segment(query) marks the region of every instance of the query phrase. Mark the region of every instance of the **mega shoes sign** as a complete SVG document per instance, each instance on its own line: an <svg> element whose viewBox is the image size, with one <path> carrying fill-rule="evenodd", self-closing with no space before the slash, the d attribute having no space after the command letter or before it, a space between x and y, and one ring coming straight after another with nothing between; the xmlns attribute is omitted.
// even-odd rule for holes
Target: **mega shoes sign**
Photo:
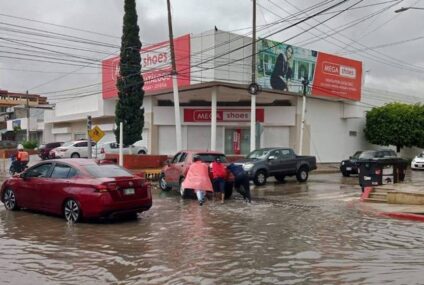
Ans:
<svg viewBox="0 0 424 285"><path fill-rule="evenodd" d="M307 95L330 98L341 100L347 100L360 101L361 97L362 71L362 63L359 61L289 45L280 42L262 39L258 42L257 71L258 83L266 88L301 94L304 92L303 87L304 80L308 80L308 86L306 90Z"/></svg>
<svg viewBox="0 0 424 285"><path fill-rule="evenodd" d="M250 122L251 118L251 109L217 109L217 122ZM192 123L197 122L202 122L211 123L211 109L204 109L184 108L184 122ZM264 108L256 108L256 122L264 122Z"/></svg>
<svg viewBox="0 0 424 285"><path fill-rule="evenodd" d="M172 88L171 67L171 58L169 42L168 41L142 48L140 52L141 58L142 75L144 82L144 91L149 92L157 91L163 89ZM190 85L190 35L185 35L174 39L174 46L176 62L176 67L178 75L178 87ZM112 99L118 96L116 85L117 80L119 77L119 67L120 57L118 56L102 61L102 95L103 99Z"/></svg>

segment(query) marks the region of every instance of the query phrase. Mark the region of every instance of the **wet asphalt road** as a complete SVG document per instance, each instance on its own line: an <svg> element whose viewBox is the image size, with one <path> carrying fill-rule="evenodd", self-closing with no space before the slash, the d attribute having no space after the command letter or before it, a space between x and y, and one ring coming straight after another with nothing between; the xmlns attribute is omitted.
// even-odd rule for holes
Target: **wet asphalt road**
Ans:
<svg viewBox="0 0 424 285"><path fill-rule="evenodd" d="M73 224L68 224L61 218L25 211L10 212L0 208L0 284L319 284L422 284L422 269L424 265L424 223L397 220L380 217L371 212L362 211L358 201L360 190L357 185L357 177L342 178L340 174L315 174L304 184L299 184L292 178L288 178L286 183L279 184L271 181L264 187L251 187L254 201L251 205L244 203L237 194L223 205L209 201L201 208L195 200L182 200L176 192L162 192L154 190L154 206L135 220ZM424 181L424 172L408 173L407 181Z"/></svg>

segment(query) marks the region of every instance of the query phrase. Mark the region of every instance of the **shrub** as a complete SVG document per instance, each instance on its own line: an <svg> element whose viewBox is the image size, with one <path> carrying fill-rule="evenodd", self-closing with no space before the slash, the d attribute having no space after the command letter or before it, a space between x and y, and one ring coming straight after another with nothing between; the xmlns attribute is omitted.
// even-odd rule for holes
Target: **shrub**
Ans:
<svg viewBox="0 0 424 285"><path fill-rule="evenodd" d="M27 141L23 141L22 144L25 149L35 149L38 145L37 141L34 141L31 140Z"/></svg>

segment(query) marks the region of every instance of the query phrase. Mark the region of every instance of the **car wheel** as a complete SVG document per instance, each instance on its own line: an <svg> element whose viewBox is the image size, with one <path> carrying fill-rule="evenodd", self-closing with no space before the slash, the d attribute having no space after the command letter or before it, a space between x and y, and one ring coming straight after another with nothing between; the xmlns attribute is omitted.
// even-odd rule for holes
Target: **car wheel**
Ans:
<svg viewBox="0 0 424 285"><path fill-rule="evenodd" d="M64 212L64 216L67 221L70 222L76 223L77 222L81 219L81 210L79 205L78 202L72 199L70 199L65 202L63 212Z"/></svg>
<svg viewBox="0 0 424 285"><path fill-rule="evenodd" d="M18 208L16 198L14 191L11 189L6 189L5 193L4 191L3 199L5 207L7 210L11 210L11 211L19 209Z"/></svg>
<svg viewBox="0 0 424 285"><path fill-rule="evenodd" d="M342 174L344 177L349 177L350 175L351 174L345 171L343 171Z"/></svg>
<svg viewBox="0 0 424 285"><path fill-rule="evenodd" d="M284 182L285 180L285 175L279 174L274 176L276 180L280 182Z"/></svg>
<svg viewBox="0 0 424 285"><path fill-rule="evenodd" d="M159 182L159 186L161 190L165 191L169 191L171 189L167 184L165 179L165 175L162 173L161 175L160 173Z"/></svg>
<svg viewBox="0 0 424 285"><path fill-rule="evenodd" d="M187 194L186 192L187 192L185 188L182 186L184 179L185 178L181 178L179 184L179 191L182 198L186 198Z"/></svg>
<svg viewBox="0 0 424 285"><path fill-rule="evenodd" d="M71 158L80 158L80 157L79 153L73 153L71 156Z"/></svg>
<svg viewBox="0 0 424 285"><path fill-rule="evenodd" d="M138 153L138 155L144 155L147 153L143 150L140 150Z"/></svg>
<svg viewBox="0 0 424 285"><path fill-rule="evenodd" d="M253 180L255 185L260 186L266 184L267 178L266 172L264 170L260 170L256 172Z"/></svg>
<svg viewBox="0 0 424 285"><path fill-rule="evenodd" d="M306 182L308 178L308 168L306 167L301 167L298 171L296 175L296 177L299 182Z"/></svg>

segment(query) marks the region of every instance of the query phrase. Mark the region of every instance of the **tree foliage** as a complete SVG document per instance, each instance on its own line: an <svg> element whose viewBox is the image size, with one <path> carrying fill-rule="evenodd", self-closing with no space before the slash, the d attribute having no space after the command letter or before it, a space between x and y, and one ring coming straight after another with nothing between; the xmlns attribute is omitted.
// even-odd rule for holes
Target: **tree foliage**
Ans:
<svg viewBox="0 0 424 285"><path fill-rule="evenodd" d="M390 145L396 145L398 153L402 147L409 147L416 146L421 148L424 147L424 106L419 104L415 105L411 105L402 103L391 103L383 106L374 108L366 114L366 126L364 130L365 136L370 143L387 146Z"/></svg>
<svg viewBox="0 0 424 285"><path fill-rule="evenodd" d="M144 83L141 74L141 58L140 54L141 44L139 36L139 28L137 22L138 19L136 9L136 4L135 0L125 0L124 8L125 12L123 20L123 34L121 39L120 62L120 73L117 81L117 85L119 101L117 103L115 111L115 120L117 127L115 134L117 142L119 142L119 124L123 121L123 133L124 145L129 145L141 139L144 125L144 109L142 109L144 93L143 88Z"/></svg>

